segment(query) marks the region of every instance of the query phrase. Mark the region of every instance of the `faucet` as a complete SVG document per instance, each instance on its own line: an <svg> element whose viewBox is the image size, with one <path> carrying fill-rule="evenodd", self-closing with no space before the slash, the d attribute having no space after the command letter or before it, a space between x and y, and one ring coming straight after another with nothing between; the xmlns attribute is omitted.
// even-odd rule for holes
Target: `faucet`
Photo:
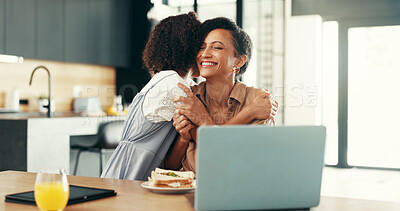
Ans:
<svg viewBox="0 0 400 211"><path fill-rule="evenodd" d="M43 107L48 108L47 115L49 118L53 116L51 110L51 77L50 72L46 67L42 66L39 66L35 68L32 73L30 77L30 80L29 85L33 84L32 83L33 76L36 70L41 68L46 70L48 74L48 105Z"/></svg>

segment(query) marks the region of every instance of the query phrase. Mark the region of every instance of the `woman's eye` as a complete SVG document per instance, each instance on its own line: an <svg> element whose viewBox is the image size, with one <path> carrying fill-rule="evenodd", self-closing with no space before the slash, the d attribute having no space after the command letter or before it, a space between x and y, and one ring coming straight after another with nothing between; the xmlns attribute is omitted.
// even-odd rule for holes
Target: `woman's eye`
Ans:
<svg viewBox="0 0 400 211"><path fill-rule="evenodd" d="M216 47L218 46L214 47L214 49L221 50L224 48L220 47Z"/></svg>

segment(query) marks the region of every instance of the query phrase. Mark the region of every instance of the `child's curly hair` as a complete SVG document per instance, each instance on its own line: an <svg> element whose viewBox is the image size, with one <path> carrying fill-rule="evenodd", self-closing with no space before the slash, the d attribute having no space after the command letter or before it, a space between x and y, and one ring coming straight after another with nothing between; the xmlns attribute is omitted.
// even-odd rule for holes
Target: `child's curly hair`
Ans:
<svg viewBox="0 0 400 211"><path fill-rule="evenodd" d="M200 30L201 23L194 12L190 12L187 14L183 14L166 18L156 25L154 29L151 33L149 39L143 52L143 56L142 56L144 64L152 75L164 70L174 70L179 73L186 74L191 66L196 65L196 56L201 45Z"/></svg>

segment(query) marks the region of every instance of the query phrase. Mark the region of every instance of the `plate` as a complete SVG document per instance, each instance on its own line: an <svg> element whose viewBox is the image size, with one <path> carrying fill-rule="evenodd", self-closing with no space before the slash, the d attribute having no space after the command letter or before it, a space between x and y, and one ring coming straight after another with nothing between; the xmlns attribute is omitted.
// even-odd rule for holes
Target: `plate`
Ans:
<svg viewBox="0 0 400 211"><path fill-rule="evenodd" d="M141 187L142 187L156 193L160 193L177 194L187 193L191 192L195 190L195 187L185 188L169 188L157 187L153 187L149 186L150 182L148 181L143 183L142 182Z"/></svg>

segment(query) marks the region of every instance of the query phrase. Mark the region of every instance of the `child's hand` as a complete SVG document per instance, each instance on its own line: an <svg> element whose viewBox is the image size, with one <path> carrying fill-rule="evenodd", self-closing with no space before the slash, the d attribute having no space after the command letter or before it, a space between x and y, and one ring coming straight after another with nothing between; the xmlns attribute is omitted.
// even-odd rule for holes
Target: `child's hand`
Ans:
<svg viewBox="0 0 400 211"><path fill-rule="evenodd" d="M184 115L176 114L173 118L173 125L178 132L181 136L183 138L188 141L192 138L190 133L189 130L195 127Z"/></svg>
<svg viewBox="0 0 400 211"><path fill-rule="evenodd" d="M187 97L180 96L175 98L174 101L175 103L180 102L184 104L178 104L176 107L176 113L179 114L186 116L192 123L198 126L210 124L214 124L206 109L200 100L192 93L190 89L183 85L184 84L179 83L178 85L187 95Z"/></svg>
<svg viewBox="0 0 400 211"><path fill-rule="evenodd" d="M266 92L261 92L263 93L258 94L250 105L247 106L247 107L253 115L255 119L274 119L278 111L278 102L274 99L270 93Z"/></svg>

